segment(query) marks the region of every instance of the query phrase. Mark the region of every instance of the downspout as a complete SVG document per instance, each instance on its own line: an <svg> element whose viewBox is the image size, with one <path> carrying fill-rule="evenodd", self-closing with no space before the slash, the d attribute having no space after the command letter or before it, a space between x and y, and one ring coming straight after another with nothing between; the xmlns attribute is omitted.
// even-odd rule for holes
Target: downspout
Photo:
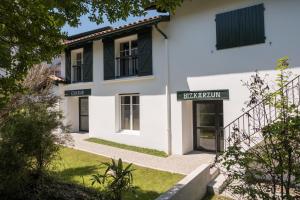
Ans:
<svg viewBox="0 0 300 200"><path fill-rule="evenodd" d="M170 96L169 79L169 72L170 74L169 65L169 59L168 42L168 38L166 34L159 28L157 24L154 25L154 26L157 31L164 37L165 41L165 50L166 68L166 87L165 85L166 99L167 111L166 116L167 128L166 126L167 142L168 146L167 151L168 151L168 155L171 155L172 153L172 143L171 124L171 100Z"/></svg>

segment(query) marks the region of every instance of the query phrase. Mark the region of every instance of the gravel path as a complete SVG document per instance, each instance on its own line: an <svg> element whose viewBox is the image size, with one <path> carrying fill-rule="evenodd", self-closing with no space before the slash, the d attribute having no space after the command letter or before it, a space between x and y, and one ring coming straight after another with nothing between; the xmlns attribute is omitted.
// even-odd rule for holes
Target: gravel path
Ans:
<svg viewBox="0 0 300 200"><path fill-rule="evenodd" d="M73 140L74 140L72 148L96 154L116 159L120 158L124 161L129 163L133 163L137 165L169 172L184 174L185 175L190 173L202 164L208 164L214 162L214 154L207 153L195 151L190 153L186 155L172 155L166 158L159 157L150 155L117 148L109 146L93 143L84 140L89 137L88 134L76 133L72 133Z"/></svg>

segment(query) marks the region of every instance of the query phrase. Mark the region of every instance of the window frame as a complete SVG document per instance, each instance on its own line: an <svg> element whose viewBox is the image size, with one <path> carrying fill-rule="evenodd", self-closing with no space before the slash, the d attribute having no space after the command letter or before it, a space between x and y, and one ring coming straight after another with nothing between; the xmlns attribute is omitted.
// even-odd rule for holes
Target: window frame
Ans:
<svg viewBox="0 0 300 200"><path fill-rule="evenodd" d="M83 56L84 52L83 48L79 48L77 49L71 50L71 83L74 83L83 82L83 63L84 65L83 60L84 60ZM81 80L76 80L75 82L75 76L74 72L73 67L74 66L76 65L76 67L78 62L77 58L77 54L81 53L79 54L81 54Z"/></svg>
<svg viewBox="0 0 300 200"><path fill-rule="evenodd" d="M134 93L132 94L120 94L119 97L119 131L122 132L139 132L140 130L140 95L138 93ZM124 105L129 105L130 107L130 129L122 129L122 106ZM134 105L138 105L139 111L139 129L133 129L133 107ZM122 104L122 97L126 97L124 96L128 96L130 97L130 101L129 104ZM133 98L134 96L138 97L138 104L133 104Z"/></svg>
<svg viewBox="0 0 300 200"><path fill-rule="evenodd" d="M115 79L131 77L135 77L139 75L136 74L136 75L125 76L121 76L121 69L118 70L118 64L117 59L128 57L137 56L138 58L138 46L137 44L136 51L137 52L136 54L132 54L132 45L133 41L136 41L138 44L138 36L139 35L135 34L133 35L132 35L116 39L114 42L115 48L115 72L114 77L115 75ZM121 44L123 43L129 43L128 55L126 56L121 56ZM133 61L129 60L130 63ZM120 61L121 63L121 60Z"/></svg>

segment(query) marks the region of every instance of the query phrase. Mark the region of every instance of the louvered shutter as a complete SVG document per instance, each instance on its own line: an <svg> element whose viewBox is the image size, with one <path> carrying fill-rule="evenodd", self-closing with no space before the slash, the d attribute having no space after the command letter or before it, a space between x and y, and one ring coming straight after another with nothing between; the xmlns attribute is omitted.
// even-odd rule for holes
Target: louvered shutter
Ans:
<svg viewBox="0 0 300 200"><path fill-rule="evenodd" d="M152 69L152 28L148 28L143 30L138 33L138 75L141 76L151 75L153 74Z"/></svg>
<svg viewBox="0 0 300 200"><path fill-rule="evenodd" d="M65 52L65 79L66 83L71 83L71 53L70 49L66 49Z"/></svg>
<svg viewBox="0 0 300 200"><path fill-rule="evenodd" d="M217 46L216 44L217 49L222 49L234 47L243 46L261 43L265 43L265 38L264 15L264 7L263 3L258 5L249 7L216 15L216 24Z"/></svg>
<svg viewBox="0 0 300 200"><path fill-rule="evenodd" d="M93 80L93 44L92 42L87 44L83 47L83 69L82 67L83 73L83 81L86 82L92 82Z"/></svg>
<svg viewBox="0 0 300 200"><path fill-rule="evenodd" d="M104 51L103 55L104 59L104 80L108 80L115 79L115 55L114 40L112 39L107 39L103 40L103 47Z"/></svg>

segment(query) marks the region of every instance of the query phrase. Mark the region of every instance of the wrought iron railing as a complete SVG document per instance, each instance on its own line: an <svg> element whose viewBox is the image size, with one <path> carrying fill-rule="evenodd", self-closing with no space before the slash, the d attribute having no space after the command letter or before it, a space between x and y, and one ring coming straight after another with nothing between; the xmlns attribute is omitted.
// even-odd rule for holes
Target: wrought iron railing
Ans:
<svg viewBox="0 0 300 200"><path fill-rule="evenodd" d="M120 78L125 77L134 76L138 75L138 56L123 56L125 57L120 57L116 58L116 65L115 74L115 78Z"/></svg>
<svg viewBox="0 0 300 200"><path fill-rule="evenodd" d="M252 143L253 145L258 144L261 140L261 132L262 128L278 119L279 115L278 108L276 105L279 102L278 95L274 95L274 98L266 98L262 100L251 108L246 111L230 123L220 130L219 134L221 135L224 134L225 141L224 142L224 149L228 149L226 148L236 142L242 143L246 145L244 146L251 147ZM281 88L274 92L282 91L285 101L289 105L294 105L297 110L300 105L300 75L299 75L287 83Z"/></svg>
<svg viewBox="0 0 300 200"><path fill-rule="evenodd" d="M83 73L82 75L83 71L82 69L83 67L82 63L81 65L73 65L72 68L72 83L82 82L83 80Z"/></svg>

